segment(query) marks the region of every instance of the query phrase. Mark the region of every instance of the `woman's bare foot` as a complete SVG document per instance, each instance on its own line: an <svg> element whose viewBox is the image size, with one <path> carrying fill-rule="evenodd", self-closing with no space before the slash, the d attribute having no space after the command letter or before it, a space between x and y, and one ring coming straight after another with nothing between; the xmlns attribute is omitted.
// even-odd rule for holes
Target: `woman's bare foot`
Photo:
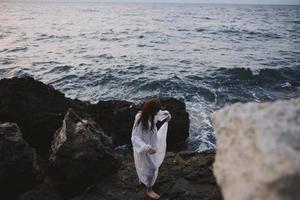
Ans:
<svg viewBox="0 0 300 200"><path fill-rule="evenodd" d="M146 191L146 195L153 199L157 199L155 200L160 199L160 196L151 189L153 188L147 188Z"/></svg>

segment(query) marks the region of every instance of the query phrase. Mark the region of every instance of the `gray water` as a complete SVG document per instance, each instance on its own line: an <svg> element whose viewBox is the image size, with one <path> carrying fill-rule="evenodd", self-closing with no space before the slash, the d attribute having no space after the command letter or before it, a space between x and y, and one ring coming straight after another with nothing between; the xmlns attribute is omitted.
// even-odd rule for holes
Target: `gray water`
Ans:
<svg viewBox="0 0 300 200"><path fill-rule="evenodd" d="M300 6L207 5L203 4L132 4L88 3L7 3L1 2L0 7L0 78L31 76L45 83L50 84L70 97L94 102L110 99L124 99L137 102L154 95L175 97L185 101L191 120L188 148L199 151L214 148L215 136L210 116L213 111L236 102L254 101L259 102L293 98L300 96Z"/></svg>

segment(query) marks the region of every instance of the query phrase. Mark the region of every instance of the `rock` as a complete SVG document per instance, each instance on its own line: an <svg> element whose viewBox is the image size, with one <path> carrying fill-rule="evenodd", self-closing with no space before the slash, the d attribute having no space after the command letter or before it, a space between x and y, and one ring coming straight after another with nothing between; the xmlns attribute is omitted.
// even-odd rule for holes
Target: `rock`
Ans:
<svg viewBox="0 0 300 200"><path fill-rule="evenodd" d="M161 195L162 199L187 200L197 200L201 199L210 200L218 200L222 199L221 191L217 185L211 169L214 161L214 151L200 153L184 152L183 159L181 154L177 154L170 152L168 152L159 172L158 178L154 186L154 190L158 192ZM131 200L142 200L147 199L144 193L145 189L144 186L138 184L138 180L135 169L132 156L130 153L123 164L118 173L90 187L82 194L72 199L73 200L105 200L109 199L120 200L126 199Z"/></svg>
<svg viewBox="0 0 300 200"><path fill-rule="evenodd" d="M189 119L189 115L186 109L185 103L181 101L174 98L167 97L165 98L160 98L160 101L162 105L162 109L165 109L169 111L172 117L172 118L169 122L168 129L167 142L167 146L168 150L175 150L182 147L189 135L189 126L190 122Z"/></svg>
<svg viewBox="0 0 300 200"><path fill-rule="evenodd" d="M50 163L49 174L60 182L59 189L64 196L70 196L79 192L87 186L94 183L113 173L118 169L119 163L112 149L112 142L96 124L90 119L81 119L71 108L67 113L64 119L62 128L56 132L51 146L51 150L49 158Z"/></svg>
<svg viewBox="0 0 300 200"><path fill-rule="evenodd" d="M85 107L85 104L76 100L72 100L65 97L64 94L56 90L52 87L44 84L29 77L22 78L2 79L0 81L0 121L5 121L17 123L22 131L24 139L33 147L35 148L37 153L45 158L47 155L54 132L61 126L61 123L68 108L72 108L79 110Z"/></svg>
<svg viewBox="0 0 300 200"><path fill-rule="evenodd" d="M13 123L0 123L0 199L12 199L17 198L18 194L27 190L31 188L35 184L36 180L35 178L37 174L36 170L34 167L35 157L36 155L34 149L30 147L26 141L22 138L22 134L19 129L17 125Z"/></svg>
<svg viewBox="0 0 300 200"><path fill-rule="evenodd" d="M52 187L52 186L45 183L43 183L37 186L33 189L21 195L19 199L22 200L42 200L40 199L47 200L63 200L63 199L56 189Z"/></svg>
<svg viewBox="0 0 300 200"><path fill-rule="evenodd" d="M88 102L84 102L77 100L73 100L65 97L64 94L54 89L52 86L46 85L29 77L22 78L0 79L0 121L5 121L14 122L18 124L24 136L24 138L30 145L36 149L37 154L46 159L52 138L55 132L61 125L61 123L68 109L71 108L81 115L87 117L92 117L103 129L108 135L112 136L115 147L116 145L131 144L131 134L134 118L141 105L126 101L120 100L99 101L97 104L91 104ZM167 140L168 144L168 150L178 149L185 141L189 134L189 116L185 109L185 103L173 98L160 98L163 108L169 110L173 118L169 123L169 132Z"/></svg>
<svg viewBox="0 0 300 200"><path fill-rule="evenodd" d="M131 143L130 139L135 115L139 108L133 103L127 101L117 100L109 100L107 101L100 101L96 104L90 105L88 112L93 116L95 120L107 134L109 134L112 138L115 146L118 145Z"/></svg>
<svg viewBox="0 0 300 200"><path fill-rule="evenodd" d="M237 103L231 106L223 108L213 114L213 120L217 135L217 149L216 161L214 164L214 173L221 188L226 200L254 199L285 200L299 199L300 193L299 187L300 183L300 98L292 100L262 103Z"/></svg>
<svg viewBox="0 0 300 200"><path fill-rule="evenodd" d="M100 124L104 131L112 136L115 145L130 144L131 142L130 138L135 116L142 104L135 104L131 102L126 101L114 100L109 101L100 101L94 105L90 105L88 112L95 118L96 122ZM168 144L168 150L178 149L179 145L183 144L189 135L189 114L186 112L185 103L173 98L167 97L169 98L160 98L162 109L168 110L172 116L172 119L169 123L167 142Z"/></svg>

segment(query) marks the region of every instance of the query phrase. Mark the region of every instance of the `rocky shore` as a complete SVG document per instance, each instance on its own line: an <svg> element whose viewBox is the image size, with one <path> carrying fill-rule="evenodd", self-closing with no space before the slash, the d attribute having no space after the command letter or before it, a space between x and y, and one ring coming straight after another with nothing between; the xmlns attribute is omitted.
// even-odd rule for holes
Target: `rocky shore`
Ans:
<svg viewBox="0 0 300 200"><path fill-rule="evenodd" d="M123 144L129 144L134 117L142 104L119 100L101 101L95 104L67 98L63 94L52 87L30 78L0 79L0 153L1 157L0 164L0 199L7 199L92 199L146 199L141 186L139 186L133 163L131 150L125 154L118 154L114 148ZM163 199L223 199L220 190L216 183L212 170L215 152L196 153L183 151L185 140L188 136L189 130L189 116L185 109L185 103L173 98L165 98L160 98L163 108L169 110L172 116L169 126L167 142L169 151L162 166L156 186L157 191L161 193Z"/></svg>
<svg viewBox="0 0 300 200"><path fill-rule="evenodd" d="M52 87L30 78L0 79L0 199L11 200L63 200L67 199L76 200L119 200L123 199L136 200L148 199L144 193L143 186L139 185L130 148L126 151L119 151L119 145L130 144L131 130L135 113L139 110L141 104L121 100L101 101L95 104L67 98L63 94ZM168 143L168 150L155 185L155 190L161 194L161 199L178 200L217 200L221 199L230 200L245 200L249 199L264 200L299 200L300 170L300 98L282 101L259 103L237 103L223 108L213 113L212 118L217 137L217 151L208 151L200 153L186 151L182 150L189 131L189 116L185 109L185 103L173 98L160 98L163 108L170 111L172 118L169 124Z"/></svg>

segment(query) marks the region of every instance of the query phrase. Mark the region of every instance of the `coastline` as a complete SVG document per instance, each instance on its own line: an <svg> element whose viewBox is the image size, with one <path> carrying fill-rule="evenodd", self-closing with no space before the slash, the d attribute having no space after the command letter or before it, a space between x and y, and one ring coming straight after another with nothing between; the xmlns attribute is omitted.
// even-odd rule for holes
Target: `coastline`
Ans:
<svg viewBox="0 0 300 200"><path fill-rule="evenodd" d="M8 199L36 199L50 193L49 199L108 199L112 197L116 199L123 199L124 192L135 199L144 199L143 189L139 187L132 158L131 151L121 155L114 150L117 145L127 144L130 139L130 133L133 117L140 106L127 101L99 101L97 104L66 98L63 93L57 91L51 87L29 77L0 80L0 93L4 98L0 102L0 119L6 143L11 143L10 133L18 136L16 146L20 142L26 144L24 148L30 150L15 149L11 151L2 149L2 154L9 159L16 153L22 156L13 162L19 162L21 167L28 170L23 171L21 175L33 173L33 180L27 182L26 187L21 185L14 194L10 188L2 193ZM163 197L175 197L179 199L197 199L201 196L207 196L207 199L221 199L221 193L213 175L212 168L215 152L211 151L200 153L182 151L184 142L188 136L189 124L189 117L186 111L184 102L171 98L161 98L162 107L170 111L173 121L169 123L168 151L158 179L157 186ZM23 163L23 153L28 151L31 159ZM199 184L205 188L199 194L195 186ZM21 181L16 177L10 177L11 181ZM137 189L140 193L136 197ZM9 167L5 164L2 168ZM197 179L202 176L205 179Z"/></svg>

